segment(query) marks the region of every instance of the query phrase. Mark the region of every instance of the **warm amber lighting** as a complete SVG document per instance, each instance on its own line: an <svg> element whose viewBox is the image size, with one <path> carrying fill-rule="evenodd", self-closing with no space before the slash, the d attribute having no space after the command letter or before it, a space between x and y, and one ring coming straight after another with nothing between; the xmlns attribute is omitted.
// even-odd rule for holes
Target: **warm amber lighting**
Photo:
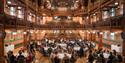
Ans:
<svg viewBox="0 0 125 63"><path fill-rule="evenodd" d="M23 32L23 34L27 34L27 32Z"/></svg>
<svg viewBox="0 0 125 63"><path fill-rule="evenodd" d="M11 1L7 1L8 4L11 4Z"/></svg>
<svg viewBox="0 0 125 63"><path fill-rule="evenodd" d="M115 1L115 5L118 5L120 3L116 2Z"/></svg>
<svg viewBox="0 0 125 63"><path fill-rule="evenodd" d="M103 32L100 32L100 34L103 34Z"/></svg>
<svg viewBox="0 0 125 63"><path fill-rule="evenodd" d="M13 32L13 35L16 35L17 33L18 32Z"/></svg>

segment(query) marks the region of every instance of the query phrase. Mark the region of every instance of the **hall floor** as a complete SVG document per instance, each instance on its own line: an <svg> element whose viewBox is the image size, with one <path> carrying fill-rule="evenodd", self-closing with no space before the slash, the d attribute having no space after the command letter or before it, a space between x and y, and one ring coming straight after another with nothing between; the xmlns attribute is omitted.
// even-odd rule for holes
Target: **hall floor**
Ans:
<svg viewBox="0 0 125 63"><path fill-rule="evenodd" d="M37 51L36 52L36 60L32 63L52 63L51 59L49 57L45 57L40 53ZM78 58L75 63L87 63L87 58ZM63 62L62 61L62 63L63 63Z"/></svg>

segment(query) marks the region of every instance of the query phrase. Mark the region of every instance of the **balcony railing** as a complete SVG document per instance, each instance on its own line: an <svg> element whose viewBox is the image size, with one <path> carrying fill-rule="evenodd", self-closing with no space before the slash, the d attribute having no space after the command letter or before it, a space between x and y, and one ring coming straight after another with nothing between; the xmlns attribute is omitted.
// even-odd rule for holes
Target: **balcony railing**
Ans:
<svg viewBox="0 0 125 63"><path fill-rule="evenodd" d="M99 9L103 8L108 5L112 3L113 2L115 1L113 0L102 0L104 1L99 1L94 3L94 5L92 4L90 4L89 8L89 12L93 12L94 10L94 12Z"/></svg>
<svg viewBox="0 0 125 63"><path fill-rule="evenodd" d="M99 28L97 27L101 28L105 27L112 28L121 28L121 26L122 22L121 22L123 18L123 16L121 15L119 16L117 16L105 19L105 20L98 21L94 23L91 24L93 25L86 25L86 27L91 28Z"/></svg>

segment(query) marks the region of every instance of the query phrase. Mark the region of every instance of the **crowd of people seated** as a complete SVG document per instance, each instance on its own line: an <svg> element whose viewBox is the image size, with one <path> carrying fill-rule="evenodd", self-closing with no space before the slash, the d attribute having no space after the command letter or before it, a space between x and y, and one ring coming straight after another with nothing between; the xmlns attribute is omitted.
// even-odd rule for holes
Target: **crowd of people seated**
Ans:
<svg viewBox="0 0 125 63"><path fill-rule="evenodd" d="M82 42L81 40L77 40L73 41L75 40L68 41L70 40L66 41L62 40L63 41L51 41L43 42L45 41L41 42L41 45L39 44L38 50L43 54L46 56L49 56L52 60L53 63L63 63L61 62L66 63L73 63L78 59L76 58L81 57L86 56L86 52L90 49L93 49L95 46L95 44L90 42Z"/></svg>
<svg viewBox="0 0 125 63"><path fill-rule="evenodd" d="M62 40L64 39L56 40L51 40L45 39L47 40L42 40L38 42L30 42L30 43L27 47L27 51L21 50L18 52L20 53L15 56L12 51L9 51L8 54L7 59L8 57L8 63L31 63L34 59L35 61L35 51L39 51L39 52L44 55L43 56L51 58L52 63L75 63L79 57L80 58L83 60L82 58L86 58L87 59L83 62L86 63L122 63L122 57L121 53L119 53L114 50L107 49L103 48L98 49L97 50L96 45L95 43L91 41L79 40L78 39L74 40Z"/></svg>
<svg viewBox="0 0 125 63"><path fill-rule="evenodd" d="M33 61L35 57L35 52L26 50L23 48L22 48L17 52L19 53L15 53L12 51L8 51L7 55L5 56L6 60L6 63L29 63L33 62ZM29 45L30 47L30 44ZM34 46L33 45L33 47L34 47ZM28 48L29 48L29 47L28 46Z"/></svg>
<svg viewBox="0 0 125 63"><path fill-rule="evenodd" d="M62 39L57 41L51 40L52 41L46 40L45 40L39 43L38 48L39 51L46 56L50 57L51 58L53 63L75 63L78 58L83 58L83 57L87 58L87 61L84 63L94 63L92 62L99 63L120 63L122 62L122 58L121 53L117 52L114 50L107 49L103 48L105 49L102 48L98 49L97 50L96 45L95 43L91 41L77 40L62 40Z"/></svg>
<svg viewBox="0 0 125 63"><path fill-rule="evenodd" d="M95 63L122 63L122 57L120 53L118 53L114 50L112 51L100 49L97 50L96 48L95 50L91 50L89 51L88 62L93 63L95 60Z"/></svg>

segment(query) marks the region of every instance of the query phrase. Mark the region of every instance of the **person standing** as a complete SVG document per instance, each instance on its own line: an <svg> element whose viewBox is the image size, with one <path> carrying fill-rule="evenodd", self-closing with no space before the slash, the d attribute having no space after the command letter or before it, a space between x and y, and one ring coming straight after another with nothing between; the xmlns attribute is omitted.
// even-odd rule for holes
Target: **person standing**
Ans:
<svg viewBox="0 0 125 63"><path fill-rule="evenodd" d="M13 54L13 52L11 50L8 58L9 58L9 63L17 63L16 58Z"/></svg>
<svg viewBox="0 0 125 63"><path fill-rule="evenodd" d="M18 62L17 60L17 63L25 63L25 58L22 54L22 52L19 52L19 56L17 58Z"/></svg>
<svg viewBox="0 0 125 63"><path fill-rule="evenodd" d="M82 58L84 53L82 46L81 48L80 46L79 54L80 58Z"/></svg>
<svg viewBox="0 0 125 63"><path fill-rule="evenodd" d="M55 52L54 63L60 63L61 61L58 57L58 52Z"/></svg>
<svg viewBox="0 0 125 63"><path fill-rule="evenodd" d="M109 56L110 56L109 51L104 51L103 54L105 61L105 63L107 63Z"/></svg>
<svg viewBox="0 0 125 63"><path fill-rule="evenodd" d="M88 60L89 63L93 63L94 59L92 52L92 50L89 55Z"/></svg>
<svg viewBox="0 0 125 63"><path fill-rule="evenodd" d="M118 61L118 63L122 63L123 59L121 55L119 54L117 55Z"/></svg>
<svg viewBox="0 0 125 63"><path fill-rule="evenodd" d="M107 63L113 63L114 56L113 55L111 51L110 54L110 55L108 59Z"/></svg>

